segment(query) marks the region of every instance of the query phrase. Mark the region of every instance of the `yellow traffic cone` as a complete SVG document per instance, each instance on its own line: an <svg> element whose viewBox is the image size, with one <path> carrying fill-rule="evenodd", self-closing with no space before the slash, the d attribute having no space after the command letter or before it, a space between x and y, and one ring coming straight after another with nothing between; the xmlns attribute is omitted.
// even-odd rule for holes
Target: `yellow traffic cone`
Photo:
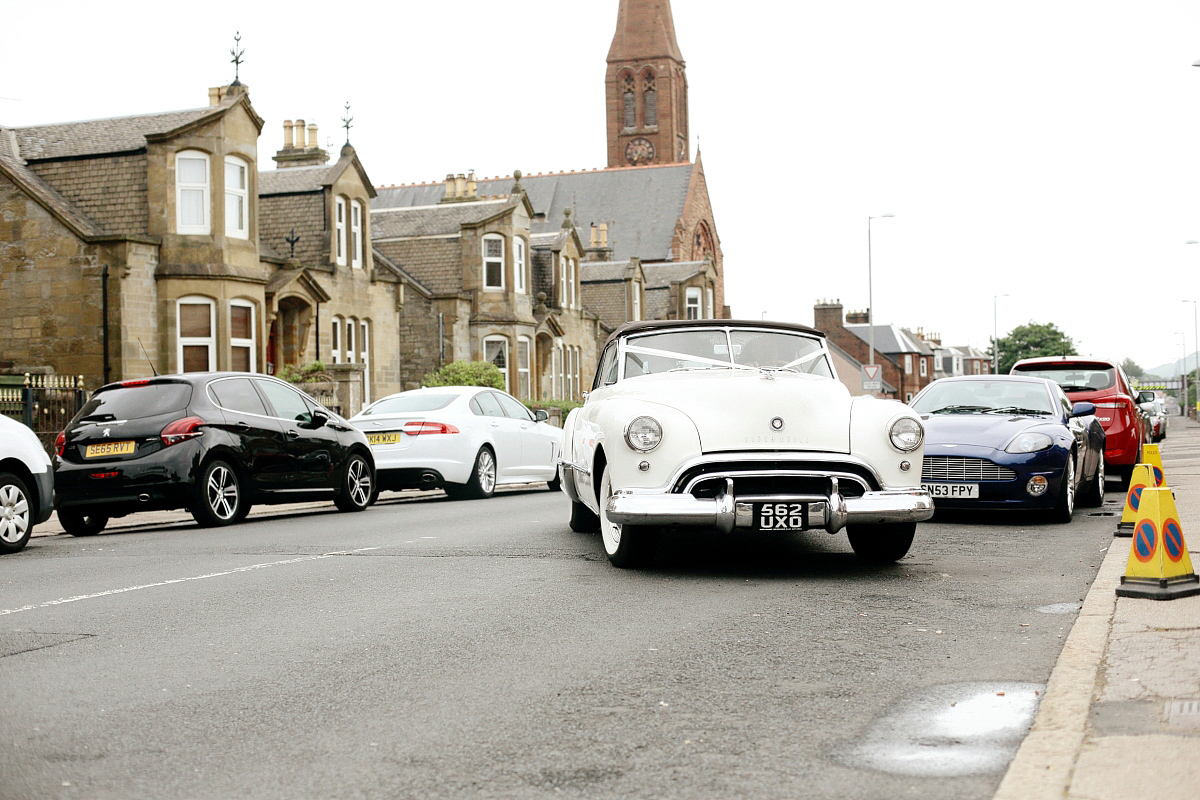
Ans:
<svg viewBox="0 0 1200 800"><path fill-rule="evenodd" d="M1200 594L1200 580L1193 570L1172 492L1166 488L1146 488L1141 493L1131 549L1125 574L1116 592L1118 596L1164 600Z"/></svg>
<svg viewBox="0 0 1200 800"><path fill-rule="evenodd" d="M1156 487L1151 465L1144 463L1140 463L1135 466L1130 478L1128 490L1121 519L1114 534L1118 537L1132 537L1135 522L1140 519L1139 508L1140 499L1146 489Z"/></svg>
<svg viewBox="0 0 1200 800"><path fill-rule="evenodd" d="M1143 449L1142 462L1151 466L1151 470L1155 481L1154 486L1159 487L1163 487L1167 486L1165 479L1165 473L1158 444L1144 444Z"/></svg>

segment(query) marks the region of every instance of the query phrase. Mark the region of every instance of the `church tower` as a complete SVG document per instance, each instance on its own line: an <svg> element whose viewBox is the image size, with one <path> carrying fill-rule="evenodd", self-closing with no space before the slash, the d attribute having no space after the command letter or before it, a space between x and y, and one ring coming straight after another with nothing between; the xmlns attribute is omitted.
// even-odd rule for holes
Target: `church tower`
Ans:
<svg viewBox="0 0 1200 800"><path fill-rule="evenodd" d="M669 0L620 0L615 34L607 58L606 86L608 167L677 163L690 161L685 64L677 42Z"/></svg>

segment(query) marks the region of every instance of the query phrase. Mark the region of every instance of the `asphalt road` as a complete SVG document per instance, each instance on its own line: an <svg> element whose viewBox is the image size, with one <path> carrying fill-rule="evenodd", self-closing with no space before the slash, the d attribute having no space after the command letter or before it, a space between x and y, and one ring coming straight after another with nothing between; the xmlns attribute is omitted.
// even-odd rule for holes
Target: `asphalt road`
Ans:
<svg viewBox="0 0 1200 800"><path fill-rule="evenodd" d="M843 536L669 538L652 568L635 573L609 567L597 536L569 532L563 495L525 490L478 501L388 499L363 514L324 513L256 519L219 531L186 526L102 535L91 539L39 538L0 566L0 798L541 798L990 798L1022 734L1110 538L1116 519L1084 508L1069 527L1019 517L982 521L959 517L922 524L910 556L897 566L869 567L857 562Z"/></svg>

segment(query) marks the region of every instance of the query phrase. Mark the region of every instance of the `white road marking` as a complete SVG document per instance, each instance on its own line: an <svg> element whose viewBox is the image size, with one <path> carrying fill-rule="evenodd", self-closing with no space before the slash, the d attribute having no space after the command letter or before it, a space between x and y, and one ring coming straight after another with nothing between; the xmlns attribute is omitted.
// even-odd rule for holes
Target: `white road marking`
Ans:
<svg viewBox="0 0 1200 800"><path fill-rule="evenodd" d="M354 553L380 549L376 546L348 551L338 551L317 555L251 565L225 571L184 578L173 579L147 584L132 586L95 593L58 599L11 609L0 609L0 616L75 602L151 588L230 575L276 566L322 559Z"/></svg>

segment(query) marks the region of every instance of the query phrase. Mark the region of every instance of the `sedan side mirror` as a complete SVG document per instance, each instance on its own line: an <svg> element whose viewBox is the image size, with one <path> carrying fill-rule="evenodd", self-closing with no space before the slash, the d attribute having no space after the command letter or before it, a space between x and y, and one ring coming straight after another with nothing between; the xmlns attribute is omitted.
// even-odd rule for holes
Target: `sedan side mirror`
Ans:
<svg viewBox="0 0 1200 800"><path fill-rule="evenodd" d="M1156 399L1155 393L1152 391L1146 390L1138 392L1137 400L1138 404L1151 403Z"/></svg>
<svg viewBox="0 0 1200 800"><path fill-rule="evenodd" d="M549 419L549 415L547 411L539 409L534 411L534 422L543 422Z"/></svg>
<svg viewBox="0 0 1200 800"><path fill-rule="evenodd" d="M329 415L320 409L316 409L312 411L309 427L315 430L324 426L330 421Z"/></svg>
<svg viewBox="0 0 1200 800"><path fill-rule="evenodd" d="M1139 404L1139 408L1144 412L1148 414L1154 414L1156 410L1156 405L1152 402L1143 402Z"/></svg>
<svg viewBox="0 0 1200 800"><path fill-rule="evenodd" d="M1093 403L1087 402L1077 402L1073 404L1071 412L1071 417L1076 417L1087 416L1095 414L1096 407Z"/></svg>

